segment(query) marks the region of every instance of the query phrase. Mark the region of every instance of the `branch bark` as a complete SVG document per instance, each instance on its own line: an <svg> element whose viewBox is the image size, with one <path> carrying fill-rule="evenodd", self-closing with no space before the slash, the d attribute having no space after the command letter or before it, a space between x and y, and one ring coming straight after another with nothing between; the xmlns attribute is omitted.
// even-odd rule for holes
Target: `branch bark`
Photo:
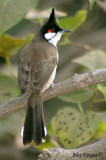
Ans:
<svg viewBox="0 0 106 160"><path fill-rule="evenodd" d="M95 160L105 160L106 158L106 138L93 144L89 145L88 146L77 149L69 150L59 148L45 149L43 153L39 155L39 156L38 160L92 160L90 159Z"/></svg>
<svg viewBox="0 0 106 160"><path fill-rule="evenodd" d="M80 74L76 74L71 78L65 81L54 85L53 89L49 88L43 95L44 102L45 101L49 99L53 98L66 93L74 91L78 89L81 89L89 86L92 85L101 83L106 82L106 69L100 69L102 70L93 71L87 72L89 73ZM28 95L26 94L22 96L21 97L9 100L8 102L0 106L0 119L1 119L18 111L24 108L26 108L25 107L27 103Z"/></svg>

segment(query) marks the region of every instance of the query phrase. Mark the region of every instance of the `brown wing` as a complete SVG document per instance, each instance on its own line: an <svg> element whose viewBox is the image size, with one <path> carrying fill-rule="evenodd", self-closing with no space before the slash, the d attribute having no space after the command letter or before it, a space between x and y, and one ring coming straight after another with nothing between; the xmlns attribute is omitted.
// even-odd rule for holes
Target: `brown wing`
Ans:
<svg viewBox="0 0 106 160"><path fill-rule="evenodd" d="M56 57L52 57L47 60L41 61L37 63L35 67L35 71L33 79L33 86L35 89L36 94L38 94L42 91L44 87L47 83L50 77L53 72L55 67L57 64L57 59Z"/></svg>
<svg viewBox="0 0 106 160"><path fill-rule="evenodd" d="M31 68L31 64L26 61L24 62L20 60L19 62L18 69L18 82L20 87L22 91L23 94L26 90L29 83L31 79L30 74Z"/></svg>
<svg viewBox="0 0 106 160"><path fill-rule="evenodd" d="M34 72L31 76L31 69L32 71L31 65L28 61L28 60L21 61L21 60L19 61L18 74L18 79L19 85L22 90L22 93L25 93L29 83L32 83L32 85L35 90L36 94L39 94L43 89L45 85L48 81L54 69L57 64L57 58L55 57L49 57L49 59L42 60L38 62L35 66L34 71Z"/></svg>

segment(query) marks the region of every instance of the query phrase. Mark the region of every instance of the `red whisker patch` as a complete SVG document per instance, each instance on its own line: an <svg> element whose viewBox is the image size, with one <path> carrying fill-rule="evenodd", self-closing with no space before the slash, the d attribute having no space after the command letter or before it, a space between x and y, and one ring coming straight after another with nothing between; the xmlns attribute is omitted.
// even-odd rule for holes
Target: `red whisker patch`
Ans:
<svg viewBox="0 0 106 160"><path fill-rule="evenodd" d="M51 28L50 30L49 28L48 33L54 33L54 32Z"/></svg>

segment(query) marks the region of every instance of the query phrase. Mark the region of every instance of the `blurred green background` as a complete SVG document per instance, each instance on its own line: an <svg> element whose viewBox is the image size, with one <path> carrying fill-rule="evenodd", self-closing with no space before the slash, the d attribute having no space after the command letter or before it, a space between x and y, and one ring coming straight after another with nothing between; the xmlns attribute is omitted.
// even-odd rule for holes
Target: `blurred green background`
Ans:
<svg viewBox="0 0 106 160"><path fill-rule="evenodd" d="M20 52L23 47L30 42L34 35L48 18L52 8L55 8L58 23L61 27L72 30L72 34L64 35L58 45L59 57L60 55L56 77L54 83L58 83L72 77L76 73L84 73L91 70L106 69L106 0L101 1L99 0L61 0L56 1L44 0L7 0L0 0L0 105L12 98L20 96L20 90L17 81L17 71ZM43 144L40 148L37 148L33 145L27 148L22 145L21 130L24 120L25 111L21 111L10 116L0 121L0 160L20 160L18 159L26 160L35 160L43 148L57 147L72 148L76 148L83 145L86 145L97 140L103 139L106 135L106 83L92 86L87 89L79 90L50 100L44 103L44 107L45 119L48 130L47 142ZM68 117L69 112L75 116ZM79 128L83 131L83 135L78 129ZM63 116L60 111L64 110ZM55 120L57 116L59 120ZM68 130L64 129L68 127ZM77 135L73 134L77 132Z"/></svg>

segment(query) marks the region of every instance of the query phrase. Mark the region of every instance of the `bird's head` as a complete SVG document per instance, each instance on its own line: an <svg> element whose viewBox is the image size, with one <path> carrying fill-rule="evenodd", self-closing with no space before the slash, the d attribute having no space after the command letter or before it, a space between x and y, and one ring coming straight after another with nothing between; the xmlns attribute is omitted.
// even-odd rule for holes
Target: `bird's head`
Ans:
<svg viewBox="0 0 106 160"><path fill-rule="evenodd" d="M57 42L59 41L63 33L68 32L72 32L69 30L60 28L57 23L56 21L54 8L53 8L48 21L43 25L40 31L41 34L44 38L46 40L50 43L56 47Z"/></svg>

